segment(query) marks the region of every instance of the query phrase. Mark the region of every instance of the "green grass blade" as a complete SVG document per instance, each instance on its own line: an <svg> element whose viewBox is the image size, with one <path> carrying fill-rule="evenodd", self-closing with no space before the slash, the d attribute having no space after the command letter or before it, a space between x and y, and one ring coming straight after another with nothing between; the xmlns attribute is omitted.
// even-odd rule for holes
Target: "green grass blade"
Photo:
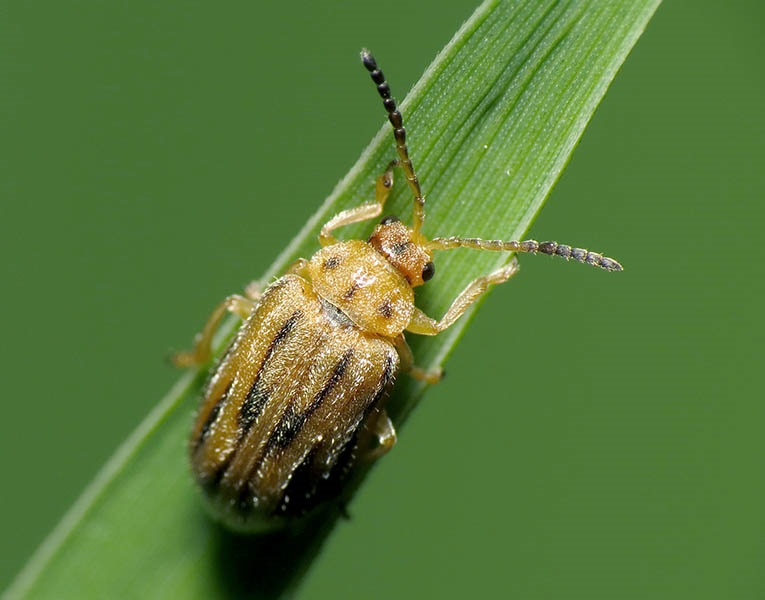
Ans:
<svg viewBox="0 0 765 600"><path fill-rule="evenodd" d="M463 235L510 239L521 238L562 171L596 106L658 5L660 0L485 2L436 59L401 105L414 162L428 200L426 235ZM302 531L264 538L237 539L215 527L203 514L186 466L185 443L191 415L204 374L185 375L115 455L5 593L10 598L159 597L200 598L238 596L244 591L270 598L292 590L333 524L334 516L320 515ZM278 275L296 256L309 256L315 250L317 229L333 214L372 196L374 178L394 154L391 131L385 124L346 177L269 270L268 276ZM470 279L509 260L507 255L456 250L437 257L437 276L418 296L418 304L431 315L440 316L454 297ZM411 340L419 365L428 367L443 363L469 320L469 315L438 338ZM403 376L390 405L393 418L400 425L422 394L423 387ZM400 176L386 212L409 218L411 197ZM377 56L396 93L396 66ZM380 103L359 63L359 85L369 85L369 104ZM365 235L370 226L357 226L340 233L346 237ZM235 323L229 322L221 333L221 340L232 333Z"/></svg>

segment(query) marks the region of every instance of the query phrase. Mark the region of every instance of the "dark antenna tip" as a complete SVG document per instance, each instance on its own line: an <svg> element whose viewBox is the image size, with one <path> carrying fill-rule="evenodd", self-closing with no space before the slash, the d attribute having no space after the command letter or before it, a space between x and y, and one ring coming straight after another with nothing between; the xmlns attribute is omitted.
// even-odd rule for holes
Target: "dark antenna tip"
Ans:
<svg viewBox="0 0 765 600"><path fill-rule="evenodd" d="M371 53L366 49L362 49L360 54L363 65L367 69L387 112L389 121L392 127L396 144L396 149L400 159L398 163L405 173L407 182L413 192L414 200L413 231L420 232L424 219L424 199L409 153L406 142L406 131L403 125L403 118L396 105L395 99L392 97L389 85Z"/></svg>
<svg viewBox="0 0 765 600"><path fill-rule="evenodd" d="M362 62L364 65L370 72L378 68L374 58L368 49L364 48L360 54Z"/></svg>

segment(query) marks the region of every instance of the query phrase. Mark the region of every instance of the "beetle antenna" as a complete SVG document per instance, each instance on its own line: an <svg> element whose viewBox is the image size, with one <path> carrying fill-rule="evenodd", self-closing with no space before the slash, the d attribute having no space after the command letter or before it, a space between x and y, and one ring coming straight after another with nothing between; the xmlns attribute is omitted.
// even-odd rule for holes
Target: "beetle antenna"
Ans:
<svg viewBox="0 0 765 600"><path fill-rule="evenodd" d="M551 241L538 242L534 240L516 241L486 240L475 238L469 238L447 237L448 238L435 238L426 244L428 248L434 250L447 250L461 247L474 249L494 251L507 251L532 254L541 253L553 256L558 256L568 260L572 259L578 262L583 263L609 271L622 271L623 267L616 260L582 248L578 248Z"/></svg>
<svg viewBox="0 0 765 600"><path fill-rule="evenodd" d="M379 94L383 100L383 104L388 114L389 120L393 128L397 151L400 158L400 164L404 171L409 185L414 195L413 229L416 233L420 231L425 217L424 204L425 202L417 176L410 158L406 141L406 133L403 123L402 115L397 108L395 100L391 96L390 88L383 73L378 67L374 57L367 49L362 49L361 54L362 63L370 73L371 78L376 85Z"/></svg>

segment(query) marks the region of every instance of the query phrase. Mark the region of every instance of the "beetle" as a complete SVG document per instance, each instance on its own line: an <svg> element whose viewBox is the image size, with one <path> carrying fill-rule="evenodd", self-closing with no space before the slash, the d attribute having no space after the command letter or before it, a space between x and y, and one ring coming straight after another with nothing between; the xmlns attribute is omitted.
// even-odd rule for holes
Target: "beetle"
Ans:
<svg viewBox="0 0 765 600"><path fill-rule="evenodd" d="M432 336L450 327L490 286L505 282L517 272L517 259L489 274L476 278L459 294L441 319L432 319L414 304L414 289L434 277L433 251L458 248L556 255L611 271L623 270L617 261L593 252L553 242L487 240L463 237L427 238L422 231L425 218L425 201L407 146L403 121L384 75L366 49L360 56L378 90L393 129L397 156L376 180L374 201L338 213L322 227L319 236L320 249L309 259L298 259L285 274L264 289L256 283L250 284L243 295L230 295L212 313L190 352L175 354L174 361L177 366L203 365L210 359L213 334L226 313L232 312L244 321L209 378L192 430L189 447L192 471L219 519L236 530L252 531L300 517L338 494L344 480L358 460L374 460L389 451L396 442L396 431L385 411L385 401L399 371L431 384L442 378L440 369L426 370L415 365L403 332ZM380 217L393 184L393 169L401 167L414 198L411 228L394 216L385 216L366 240L339 241L332 233L340 227Z"/></svg>

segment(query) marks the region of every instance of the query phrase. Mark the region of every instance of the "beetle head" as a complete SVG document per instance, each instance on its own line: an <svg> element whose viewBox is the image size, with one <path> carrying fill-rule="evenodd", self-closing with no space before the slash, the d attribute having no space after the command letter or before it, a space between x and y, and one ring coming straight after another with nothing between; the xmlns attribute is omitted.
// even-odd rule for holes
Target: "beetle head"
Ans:
<svg viewBox="0 0 765 600"><path fill-rule="evenodd" d="M432 261L432 253L426 246L427 240L420 234L409 228L395 217L389 216L383 219L373 232L368 242L396 268L412 287L420 285L432 278L435 273L435 267Z"/></svg>

